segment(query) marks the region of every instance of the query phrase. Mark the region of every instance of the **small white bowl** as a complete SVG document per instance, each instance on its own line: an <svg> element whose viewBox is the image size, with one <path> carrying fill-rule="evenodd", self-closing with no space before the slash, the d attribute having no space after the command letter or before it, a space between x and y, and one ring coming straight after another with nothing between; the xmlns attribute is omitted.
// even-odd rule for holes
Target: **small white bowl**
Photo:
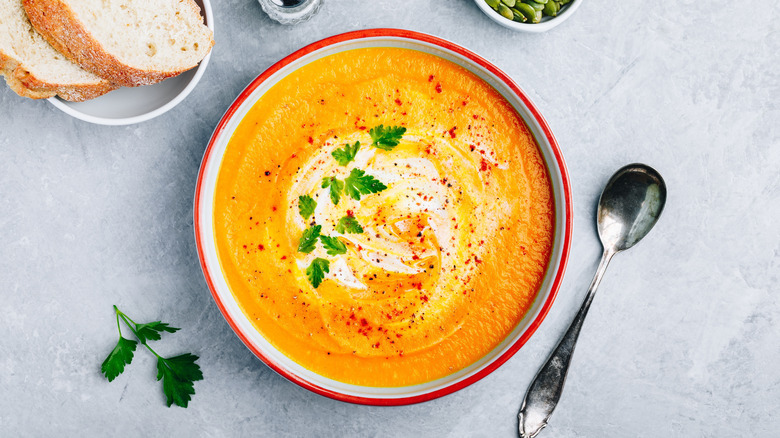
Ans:
<svg viewBox="0 0 780 438"><path fill-rule="evenodd" d="M48 99L54 106L71 116L91 123L105 125L126 125L140 123L154 118L168 111L184 100L197 84L204 73L212 53L210 51L197 67L171 78L153 85L134 87L122 87L97 98L82 102L70 102L57 97L53 97ZM200 7L206 25L214 32L213 14L209 0L194 0Z"/></svg>
<svg viewBox="0 0 780 438"><path fill-rule="evenodd" d="M496 11L491 8L484 0L474 0L478 7L490 18L497 23L512 30L531 33L539 33L547 31L561 24L571 16L582 4L583 0L574 0L569 4L564 6L556 17L543 17L540 23L519 23L508 19L502 16Z"/></svg>

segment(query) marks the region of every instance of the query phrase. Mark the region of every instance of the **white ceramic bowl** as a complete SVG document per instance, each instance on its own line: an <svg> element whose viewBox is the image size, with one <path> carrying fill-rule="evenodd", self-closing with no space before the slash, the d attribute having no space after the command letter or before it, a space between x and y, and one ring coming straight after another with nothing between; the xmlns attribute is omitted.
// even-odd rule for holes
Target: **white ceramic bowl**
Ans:
<svg viewBox="0 0 780 438"><path fill-rule="evenodd" d="M76 118L92 123L104 125L127 125L143 122L154 118L168 111L184 100L197 84L205 71L211 55L211 51L196 67L177 76L165 80L156 84L136 87L123 87L96 98L83 102L70 102L57 97L48 99L55 107ZM212 10L209 0L194 0L200 6L205 24L214 32L214 27Z"/></svg>
<svg viewBox="0 0 780 438"><path fill-rule="evenodd" d="M507 19L494 10L483 0L474 0L478 7L490 18L497 23L512 30L531 33L539 33L547 31L561 24L571 16L582 4L583 0L574 0L569 4L564 6L556 17L544 17L540 23L520 23Z"/></svg>
<svg viewBox="0 0 780 438"><path fill-rule="evenodd" d="M372 29L337 35L312 44L284 58L256 78L237 98L227 111L216 128L204 155L197 182L194 210L194 228L199 257L206 280L216 303L231 327L248 348L270 367L286 378L321 395L348 402L377 405L400 405L430 400L450 393L469 385L490 373L507 360L529 339L549 310L560 284L568 256L572 229L572 207L568 176L561 152L547 124L529 99L506 74L476 54L443 39L411 31L391 29ZM402 387L369 387L346 384L316 374L293 361L271 345L254 327L237 303L223 275L215 245L213 207L217 175L228 143L233 133L251 107L275 84L290 73L311 62L326 56L353 49L370 47L401 47L433 54L466 68L498 90L514 107L523 118L536 139L545 160L553 187L556 213L555 224L556 228L550 263L539 292L529 311L507 337L491 352L473 364L448 376L427 383Z"/></svg>

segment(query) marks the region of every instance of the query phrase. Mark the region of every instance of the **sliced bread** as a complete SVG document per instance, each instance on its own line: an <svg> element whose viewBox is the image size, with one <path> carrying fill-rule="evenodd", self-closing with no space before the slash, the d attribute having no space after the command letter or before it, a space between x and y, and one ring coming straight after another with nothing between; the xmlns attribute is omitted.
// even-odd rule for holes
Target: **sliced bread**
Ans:
<svg viewBox="0 0 780 438"><path fill-rule="evenodd" d="M10 88L21 96L33 98L46 98L58 95L67 100L80 101L96 97L116 88L107 81L80 68L54 49L34 30L23 9L21 0L0 0L0 71Z"/></svg>
<svg viewBox="0 0 780 438"><path fill-rule="evenodd" d="M214 43L212 31L205 26L198 5L192 0L23 0L24 7L34 27L58 50L83 68L121 86L135 86L152 84L181 73L194 67L207 55Z"/></svg>

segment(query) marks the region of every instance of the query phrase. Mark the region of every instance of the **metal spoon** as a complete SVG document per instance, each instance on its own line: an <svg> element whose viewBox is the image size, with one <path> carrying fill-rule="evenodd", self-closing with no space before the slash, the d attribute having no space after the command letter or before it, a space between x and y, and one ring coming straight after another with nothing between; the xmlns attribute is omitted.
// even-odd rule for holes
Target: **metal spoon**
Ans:
<svg viewBox="0 0 780 438"><path fill-rule="evenodd" d="M581 308L561 340L533 381L527 392L518 416L519 422L519 433L522 438L533 438L545 427L560 398L577 339L597 288L612 257L617 253L632 247L647 234L657 221L663 209L666 198L666 186L660 174L649 166L642 164L630 164L617 171L608 182L600 197L597 214L598 233L604 250L600 263Z"/></svg>

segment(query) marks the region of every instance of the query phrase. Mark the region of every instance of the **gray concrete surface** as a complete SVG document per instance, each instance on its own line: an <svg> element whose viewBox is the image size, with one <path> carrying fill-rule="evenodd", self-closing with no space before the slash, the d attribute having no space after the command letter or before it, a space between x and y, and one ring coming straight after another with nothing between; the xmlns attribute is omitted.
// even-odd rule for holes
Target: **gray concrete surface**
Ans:
<svg viewBox="0 0 780 438"><path fill-rule="evenodd" d="M570 21L544 35L515 34L494 24L470 1L328 1L312 22L289 29L272 23L253 0L224 0L214 2L218 41L203 81L179 107L152 121L129 127L101 127L74 120L44 101L25 100L0 86L0 436L336 436L515 436L517 410L529 382L577 308L601 253L593 225L595 199L611 173L628 162L643 161L659 169L669 184L669 199L663 218L647 240L612 262L581 337L565 395L543 437L774 437L780 429L780 169L780 6L772 0L736 5L727 1L623 2L587 1ZM211 299L198 264L192 230L192 199L200 160L212 130L232 100L248 82L273 63L306 44L337 33L372 27L397 27L432 33L474 50L510 74L541 109L563 148L571 174L575 207L575 236L568 270L559 298L537 334L513 359L489 377L453 395L424 404L393 408L355 406L320 397L285 381L256 359L231 331ZM184 329L157 344L162 353L196 352L205 375L189 408L166 408L150 355L139 350L132 366L111 384L97 370L116 339L111 304L117 304L139 320L162 319Z"/></svg>

